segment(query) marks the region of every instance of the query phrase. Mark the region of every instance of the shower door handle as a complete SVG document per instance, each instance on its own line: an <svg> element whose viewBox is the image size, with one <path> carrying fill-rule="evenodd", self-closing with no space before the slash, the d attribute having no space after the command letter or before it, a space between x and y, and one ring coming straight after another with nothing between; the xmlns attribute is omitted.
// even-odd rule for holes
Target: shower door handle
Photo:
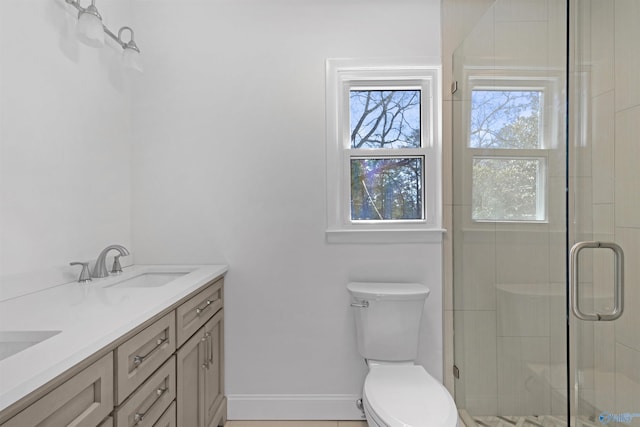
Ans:
<svg viewBox="0 0 640 427"><path fill-rule="evenodd" d="M587 321L612 321L618 319L622 314L624 310L624 253L621 247L615 243L610 242L588 241L576 243L570 250L569 270L570 294L570 303L573 314L579 319ZM609 313L585 313L580 309L578 288L579 286L579 254L581 250L586 248L595 249L609 249L614 252L615 268L614 295L614 305L613 310Z"/></svg>

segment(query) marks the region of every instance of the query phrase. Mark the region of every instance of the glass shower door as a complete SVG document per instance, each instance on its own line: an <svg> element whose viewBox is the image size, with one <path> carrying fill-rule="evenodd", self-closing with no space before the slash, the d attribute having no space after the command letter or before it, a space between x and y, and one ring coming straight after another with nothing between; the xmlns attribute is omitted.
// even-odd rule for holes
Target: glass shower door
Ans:
<svg viewBox="0 0 640 427"><path fill-rule="evenodd" d="M575 0L571 3L570 60L571 66L569 76L571 82L569 156L569 241L573 248L570 267L573 293L569 319L571 334L571 382L573 386L572 411L576 425L603 426L640 426L640 69L640 0Z"/></svg>
<svg viewBox="0 0 640 427"><path fill-rule="evenodd" d="M455 399L466 426L640 426L640 0L497 0L454 53L453 138L453 237Z"/></svg>
<svg viewBox="0 0 640 427"><path fill-rule="evenodd" d="M459 374L455 382L455 399L466 426L544 426L565 425L568 412L566 308L566 98L566 0L497 0L454 53L454 72L457 88L453 96L453 231L455 362Z"/></svg>

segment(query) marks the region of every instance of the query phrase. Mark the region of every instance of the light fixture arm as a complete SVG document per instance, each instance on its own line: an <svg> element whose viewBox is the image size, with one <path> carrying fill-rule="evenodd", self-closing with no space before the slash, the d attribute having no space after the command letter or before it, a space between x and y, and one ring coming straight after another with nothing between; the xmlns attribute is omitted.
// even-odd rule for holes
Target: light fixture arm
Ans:
<svg viewBox="0 0 640 427"><path fill-rule="evenodd" d="M107 33L110 37L115 38L118 43L120 44L123 49L132 49L140 53L140 51L137 45L134 40L134 31L130 27L126 26L121 28L118 32L117 37L114 37L113 33ZM122 34L125 30L130 32L130 38L128 42L124 42L122 38Z"/></svg>
<svg viewBox="0 0 640 427"><path fill-rule="evenodd" d="M104 30L105 34L106 34L115 41L123 48L125 47L123 45L118 38L110 29L105 26L104 25Z"/></svg>
<svg viewBox="0 0 640 427"><path fill-rule="evenodd" d="M126 26L121 28L116 36L103 22L102 26L105 33L106 34L120 45L122 49L133 49L139 53L140 50L134 40L134 33L132 29ZM65 0L66 3L71 5L77 9L80 14L85 13L89 13L97 17L102 21L102 18L95 6L95 0L91 0L91 4L85 8L80 5L80 0ZM124 30L128 30L131 36L129 42L124 42L121 37Z"/></svg>

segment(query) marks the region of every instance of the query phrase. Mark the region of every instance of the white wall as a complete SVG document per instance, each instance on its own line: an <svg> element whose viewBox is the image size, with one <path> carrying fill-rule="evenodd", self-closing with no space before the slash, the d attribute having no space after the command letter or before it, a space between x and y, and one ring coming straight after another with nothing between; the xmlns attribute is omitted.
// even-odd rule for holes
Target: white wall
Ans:
<svg viewBox="0 0 640 427"><path fill-rule="evenodd" d="M116 48L93 49L77 43L74 31L76 11L62 0L1 0L0 8L0 275L3 285L26 286L23 279L39 278L49 285L75 280L79 272L67 265L70 261L95 259L102 248L112 243L131 244L130 210L130 104L126 81L121 74L119 52ZM124 25L124 17L131 14L128 1L104 2L100 10L115 23Z"/></svg>
<svg viewBox="0 0 640 427"><path fill-rule="evenodd" d="M111 28L132 24L146 61L146 73L132 82L121 74L118 48L94 50L78 43L73 32L76 11L61 0L1 0L0 5L0 204L0 274L3 286L26 277L70 281L78 274L67 262L93 259L107 244L120 243L130 248L138 263L230 263L226 295L227 383L232 418L359 418L353 400L359 396L366 369L355 348L353 320L349 311L346 283L351 280L421 281L431 288L422 333L420 360L435 377L442 379L442 258L439 244L373 245L328 245L325 241L325 174L324 67L326 58L440 56L439 0L309 1L134 1L110 1L97 4Z"/></svg>
<svg viewBox="0 0 640 427"><path fill-rule="evenodd" d="M349 1L143 1L134 2L136 36L145 56L146 70L134 93L133 200L133 229L137 263L198 263L229 262L230 268L226 283L226 379L230 418L359 418L353 401L359 396L366 369L356 350L346 285L349 280L419 281L431 287L423 328L420 360L435 377L442 379L442 261L440 244L374 245L330 245L325 242L325 58L440 56L439 0Z"/></svg>

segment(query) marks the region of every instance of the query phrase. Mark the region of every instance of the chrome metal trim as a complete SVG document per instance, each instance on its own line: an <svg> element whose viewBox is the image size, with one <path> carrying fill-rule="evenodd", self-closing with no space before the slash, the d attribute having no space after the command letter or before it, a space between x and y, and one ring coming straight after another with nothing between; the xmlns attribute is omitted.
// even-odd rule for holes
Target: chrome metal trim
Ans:
<svg viewBox="0 0 640 427"><path fill-rule="evenodd" d="M214 301L210 300L207 300L205 306L201 308L200 307L196 308L196 314L199 315L211 305Z"/></svg>
<svg viewBox="0 0 640 427"><path fill-rule="evenodd" d="M169 390L168 387L164 387L166 388L160 388L156 390L156 395L158 396L154 402L149 406L145 412L136 412L134 416L134 425L137 425L143 421L146 415L161 398L163 394L167 392Z"/></svg>
<svg viewBox="0 0 640 427"><path fill-rule="evenodd" d="M87 262L71 262L69 266L82 265L82 269L80 275L78 279L78 283L88 283L92 281L92 280L89 268L89 263Z"/></svg>
<svg viewBox="0 0 640 427"><path fill-rule="evenodd" d="M167 338L161 338L156 341L156 346L147 353L144 355L138 355L134 356L133 361L133 365L137 366L144 362L145 359L147 358L157 350L164 344L168 342L170 340Z"/></svg>
<svg viewBox="0 0 640 427"><path fill-rule="evenodd" d="M353 302L349 305L352 307L361 308L368 308L369 306L369 301L365 300L360 300L362 301Z"/></svg>
<svg viewBox="0 0 640 427"><path fill-rule="evenodd" d="M574 244L570 251L569 268L569 281L570 303L573 314L579 319L586 321L613 321L621 317L624 311L624 252L620 246L612 242L586 241ZM614 289L614 306L612 312L608 313L585 313L580 309L579 302L579 252L586 248L595 249L609 249L614 252L615 264Z"/></svg>
<svg viewBox="0 0 640 427"><path fill-rule="evenodd" d="M103 29L106 34L120 45L122 49L132 49L140 53L140 50L134 40L134 34L132 29L127 26L121 27L116 36L103 22ZM95 0L92 0L90 5L85 8L81 6L79 0L65 0L66 3L75 7L78 11L78 18L82 13L87 13L95 16L102 21L102 17L95 5ZM131 37L129 42L124 42L121 37L121 35L124 30L130 31Z"/></svg>
<svg viewBox="0 0 640 427"><path fill-rule="evenodd" d="M121 256L126 256L130 254L130 253L124 246L115 244L117 245L111 245L102 250L97 259L94 267L92 277L97 278L101 278L108 277L108 273L106 267L106 257L109 251L113 250L117 250Z"/></svg>

